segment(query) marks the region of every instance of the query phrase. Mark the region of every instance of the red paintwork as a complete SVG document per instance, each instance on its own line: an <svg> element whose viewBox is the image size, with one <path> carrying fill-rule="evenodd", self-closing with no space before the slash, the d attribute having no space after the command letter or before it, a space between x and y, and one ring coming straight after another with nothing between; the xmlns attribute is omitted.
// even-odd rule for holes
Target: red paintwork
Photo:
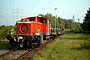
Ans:
<svg viewBox="0 0 90 60"><path fill-rule="evenodd" d="M39 17L28 17L30 18L21 19L21 21L17 21L16 26L17 24L17 34L32 34L30 35L35 34L37 34L38 32L39 36L41 32L45 33L46 32L50 32L50 26L48 26L48 20L47 18ZM40 19L45 19L47 22L46 21L47 24L45 25L44 26L42 22L40 22ZM39 32L36 31L39 30ZM32 20L33 18L33 22Z"/></svg>

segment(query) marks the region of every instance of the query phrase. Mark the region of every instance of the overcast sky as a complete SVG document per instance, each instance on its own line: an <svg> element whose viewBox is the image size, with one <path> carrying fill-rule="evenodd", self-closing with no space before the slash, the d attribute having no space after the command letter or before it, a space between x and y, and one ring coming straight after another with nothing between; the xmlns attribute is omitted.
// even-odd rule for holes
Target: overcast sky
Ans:
<svg viewBox="0 0 90 60"><path fill-rule="evenodd" d="M80 19L80 21L82 24L85 14L89 8L90 6L90 0L0 0L0 25L15 25L16 21L20 20L21 18L30 17L37 16L39 14L43 14L50 13L54 15L58 14L57 15L57 16L65 19L72 19L73 15L75 16L75 20L77 23L77 19ZM56 11L54 10L56 7L57 9Z"/></svg>

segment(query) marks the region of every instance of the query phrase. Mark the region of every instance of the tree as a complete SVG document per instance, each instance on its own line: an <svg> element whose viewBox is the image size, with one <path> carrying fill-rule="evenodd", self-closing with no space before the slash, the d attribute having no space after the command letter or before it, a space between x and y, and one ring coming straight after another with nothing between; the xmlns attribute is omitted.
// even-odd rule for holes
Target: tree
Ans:
<svg viewBox="0 0 90 60"><path fill-rule="evenodd" d="M51 26L53 28L55 28L55 18L56 20L56 27L59 28L65 27L65 29L70 29L71 27L74 31L75 29L76 31L77 27L75 27L77 24L77 23L73 22L72 23L71 19L64 19L60 17L53 16L51 13L48 13L44 15L42 14L37 15L43 17L44 17L50 20ZM79 23L78 24L81 24Z"/></svg>
<svg viewBox="0 0 90 60"><path fill-rule="evenodd" d="M45 16L42 14L37 15L43 17Z"/></svg>
<svg viewBox="0 0 90 60"><path fill-rule="evenodd" d="M88 11L87 9L87 13L85 17L84 16L84 21L82 25L81 26L84 32L85 31L89 33L90 33L90 7Z"/></svg>
<svg viewBox="0 0 90 60"><path fill-rule="evenodd" d="M0 27L0 40L5 40L7 38L5 37L11 34L11 29L13 29L14 28L16 32L16 26L10 26L12 25L8 26L3 25L1 26Z"/></svg>
<svg viewBox="0 0 90 60"><path fill-rule="evenodd" d="M68 29L71 27L69 26L70 24L68 20L66 20L65 23L65 28Z"/></svg>
<svg viewBox="0 0 90 60"><path fill-rule="evenodd" d="M62 18L58 17L58 21L61 25L62 21L61 23L61 19Z"/></svg>
<svg viewBox="0 0 90 60"><path fill-rule="evenodd" d="M52 13L48 13L44 15L42 14L37 15L43 17L44 17L50 20L51 26L54 28L55 21L54 21L56 17L51 14Z"/></svg>

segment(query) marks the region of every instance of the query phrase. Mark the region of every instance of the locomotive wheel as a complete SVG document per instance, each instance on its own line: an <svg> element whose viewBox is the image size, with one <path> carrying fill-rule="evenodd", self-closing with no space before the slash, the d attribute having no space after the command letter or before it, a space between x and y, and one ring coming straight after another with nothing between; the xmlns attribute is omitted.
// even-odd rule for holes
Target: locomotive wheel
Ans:
<svg viewBox="0 0 90 60"><path fill-rule="evenodd" d="M24 44L23 48L28 50L30 47L30 41L29 40L25 40L24 43Z"/></svg>
<svg viewBox="0 0 90 60"><path fill-rule="evenodd" d="M11 38L9 42L11 46L15 49L17 48L17 42L14 41L14 38Z"/></svg>
<svg viewBox="0 0 90 60"><path fill-rule="evenodd" d="M27 47L27 41L25 39L24 43L24 47L22 48L26 49Z"/></svg>
<svg viewBox="0 0 90 60"><path fill-rule="evenodd" d="M41 46L40 45L40 37L38 37L37 40L37 47Z"/></svg>
<svg viewBox="0 0 90 60"><path fill-rule="evenodd" d="M50 38L50 36L46 35L45 38L47 40L51 39Z"/></svg>
<svg viewBox="0 0 90 60"><path fill-rule="evenodd" d="M9 42L12 47L14 47L14 38L11 38Z"/></svg>
<svg viewBox="0 0 90 60"><path fill-rule="evenodd" d="M27 48L26 48L28 51L30 44L30 43L31 42L27 41Z"/></svg>

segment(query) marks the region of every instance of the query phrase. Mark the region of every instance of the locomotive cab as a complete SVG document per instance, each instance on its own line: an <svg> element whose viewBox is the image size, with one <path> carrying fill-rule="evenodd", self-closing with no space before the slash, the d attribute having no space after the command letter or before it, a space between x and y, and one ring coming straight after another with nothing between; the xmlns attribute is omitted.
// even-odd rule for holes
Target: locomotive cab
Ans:
<svg viewBox="0 0 90 60"><path fill-rule="evenodd" d="M50 35L50 31L49 20L47 19L40 19L40 21L43 25L42 26L43 30L42 28L43 34L44 35Z"/></svg>

